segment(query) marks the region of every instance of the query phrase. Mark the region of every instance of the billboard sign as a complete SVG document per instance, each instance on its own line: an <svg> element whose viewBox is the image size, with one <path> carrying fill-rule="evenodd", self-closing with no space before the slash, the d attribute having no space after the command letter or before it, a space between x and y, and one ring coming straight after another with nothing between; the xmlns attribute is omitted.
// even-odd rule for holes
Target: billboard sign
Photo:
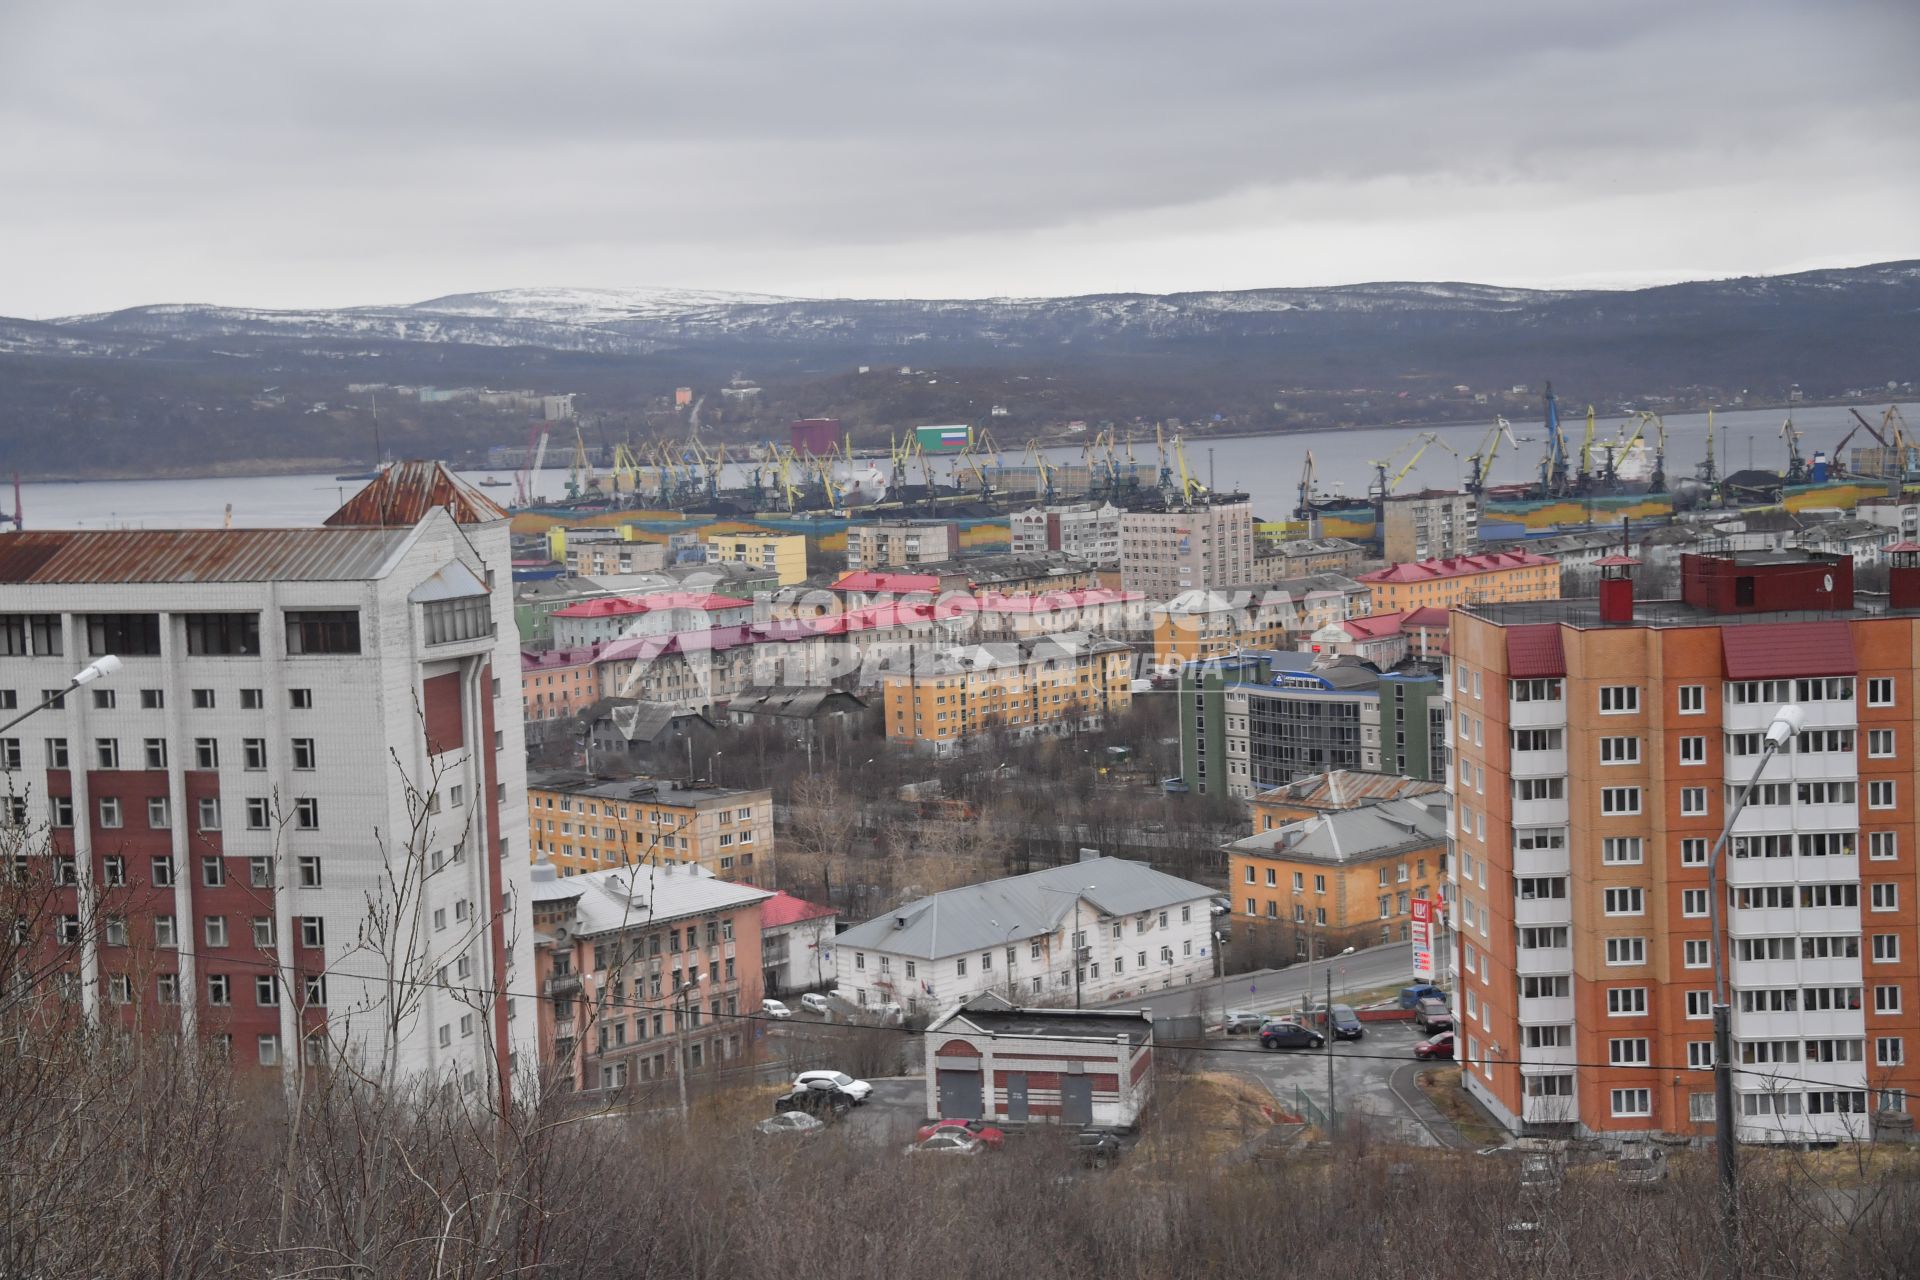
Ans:
<svg viewBox="0 0 1920 1280"><path fill-rule="evenodd" d="M971 439L970 425L962 425L921 426L916 428L916 439L920 448L926 453L956 453L967 447Z"/></svg>
<svg viewBox="0 0 1920 1280"><path fill-rule="evenodd" d="M1430 898L1414 898L1411 903L1411 928L1410 932L1413 956L1413 973L1416 980L1431 980L1434 975L1433 950L1432 944L1434 901Z"/></svg>

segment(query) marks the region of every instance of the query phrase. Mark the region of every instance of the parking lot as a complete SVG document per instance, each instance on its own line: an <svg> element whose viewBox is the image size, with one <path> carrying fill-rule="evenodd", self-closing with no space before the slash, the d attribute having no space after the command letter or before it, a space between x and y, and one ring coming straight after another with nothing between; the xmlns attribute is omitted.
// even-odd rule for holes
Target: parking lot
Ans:
<svg viewBox="0 0 1920 1280"><path fill-rule="evenodd" d="M1336 1113L1358 1116L1383 1136L1414 1145L1441 1145L1442 1141L1411 1103L1413 1046L1425 1038L1406 1022L1367 1023L1365 1037L1358 1041L1334 1041L1331 1052ZM1320 1050L1262 1050L1255 1035L1210 1035L1205 1052L1189 1055L1195 1069L1232 1071L1260 1082L1287 1111L1297 1110L1300 1092L1315 1106L1326 1105L1328 1053Z"/></svg>

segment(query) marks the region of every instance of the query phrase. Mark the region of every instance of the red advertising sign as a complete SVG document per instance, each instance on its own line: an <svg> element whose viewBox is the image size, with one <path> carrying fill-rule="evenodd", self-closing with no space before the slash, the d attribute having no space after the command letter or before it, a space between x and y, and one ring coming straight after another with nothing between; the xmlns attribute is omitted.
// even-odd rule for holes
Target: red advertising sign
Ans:
<svg viewBox="0 0 1920 1280"><path fill-rule="evenodd" d="M1434 975L1432 944L1432 925L1434 905L1432 899L1417 897L1411 901L1411 928L1410 933L1413 955L1413 973L1416 980L1431 980Z"/></svg>

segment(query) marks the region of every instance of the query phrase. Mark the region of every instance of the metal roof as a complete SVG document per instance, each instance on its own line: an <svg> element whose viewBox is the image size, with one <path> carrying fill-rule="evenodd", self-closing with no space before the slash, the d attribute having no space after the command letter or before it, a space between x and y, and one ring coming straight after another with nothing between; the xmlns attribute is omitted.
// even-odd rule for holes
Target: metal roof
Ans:
<svg viewBox="0 0 1920 1280"><path fill-rule="evenodd" d="M453 473L442 462L414 460L389 464L380 475L324 521L328 527L374 526L390 527L414 525L432 508L444 508L460 524L487 523L506 519L509 514L482 491Z"/></svg>
<svg viewBox="0 0 1920 1280"><path fill-rule="evenodd" d="M1550 565L1558 563L1549 557L1522 551L1503 551L1499 552L1400 563L1361 575L1358 580L1363 583L1401 583L1430 581L1504 570Z"/></svg>
<svg viewBox="0 0 1920 1280"><path fill-rule="evenodd" d="M34 531L0 534L0 583L227 583L281 581L351 581L376 579L413 530L409 528L348 528Z"/></svg>
<svg viewBox="0 0 1920 1280"><path fill-rule="evenodd" d="M1256 795L1253 803L1281 804L1330 809L1354 808L1380 801L1432 794L1444 790L1444 784L1401 776L1342 769L1304 777Z"/></svg>
<svg viewBox="0 0 1920 1280"><path fill-rule="evenodd" d="M1132 1046L1147 1043L1152 1039L1153 1021L1149 1011L1045 1009L998 1007L993 1003L977 1000L959 1006L927 1028L927 1035L940 1032L964 1034L968 1030L999 1037L1010 1036L1067 1040L1113 1042L1117 1036L1125 1036Z"/></svg>
<svg viewBox="0 0 1920 1280"><path fill-rule="evenodd" d="M1509 678L1561 677L1567 674L1563 640L1559 626L1554 623L1537 623L1507 628L1506 643Z"/></svg>
<svg viewBox="0 0 1920 1280"><path fill-rule="evenodd" d="M1005 946L1015 941L1053 934L1075 910L1076 899L1086 902L1082 925L1102 917L1120 917L1208 899L1216 892L1209 887L1162 873L1143 863L1105 856L946 891L911 902L844 932L836 940L836 946L932 959Z"/></svg>
<svg viewBox="0 0 1920 1280"><path fill-rule="evenodd" d="M574 900L572 929L576 937L586 938L653 926L671 920L732 910L766 901L773 896L770 891L720 880L697 864L668 864L616 867L565 878L536 875L530 878L529 901L539 903Z"/></svg>
<svg viewBox="0 0 1920 1280"><path fill-rule="evenodd" d="M1336 810L1244 837L1225 846L1228 853L1335 864L1365 861L1422 846L1443 844L1447 834L1445 797L1430 794L1424 797L1387 800L1360 808Z"/></svg>
<svg viewBox="0 0 1920 1280"><path fill-rule="evenodd" d="M1736 680L1857 674L1859 669L1850 624L1837 619L1786 623L1767 623L1722 629L1721 635L1728 678Z"/></svg>

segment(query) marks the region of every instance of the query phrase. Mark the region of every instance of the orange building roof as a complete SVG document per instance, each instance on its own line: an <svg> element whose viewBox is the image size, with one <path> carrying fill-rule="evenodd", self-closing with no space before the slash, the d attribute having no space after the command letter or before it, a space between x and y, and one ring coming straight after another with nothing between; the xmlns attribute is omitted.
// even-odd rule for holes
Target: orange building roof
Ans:
<svg viewBox="0 0 1920 1280"><path fill-rule="evenodd" d="M486 523L506 519L509 514L478 488L462 479L440 462L416 460L392 463L376 478L322 523L331 527L361 526L412 527L430 508L443 507L460 524Z"/></svg>

